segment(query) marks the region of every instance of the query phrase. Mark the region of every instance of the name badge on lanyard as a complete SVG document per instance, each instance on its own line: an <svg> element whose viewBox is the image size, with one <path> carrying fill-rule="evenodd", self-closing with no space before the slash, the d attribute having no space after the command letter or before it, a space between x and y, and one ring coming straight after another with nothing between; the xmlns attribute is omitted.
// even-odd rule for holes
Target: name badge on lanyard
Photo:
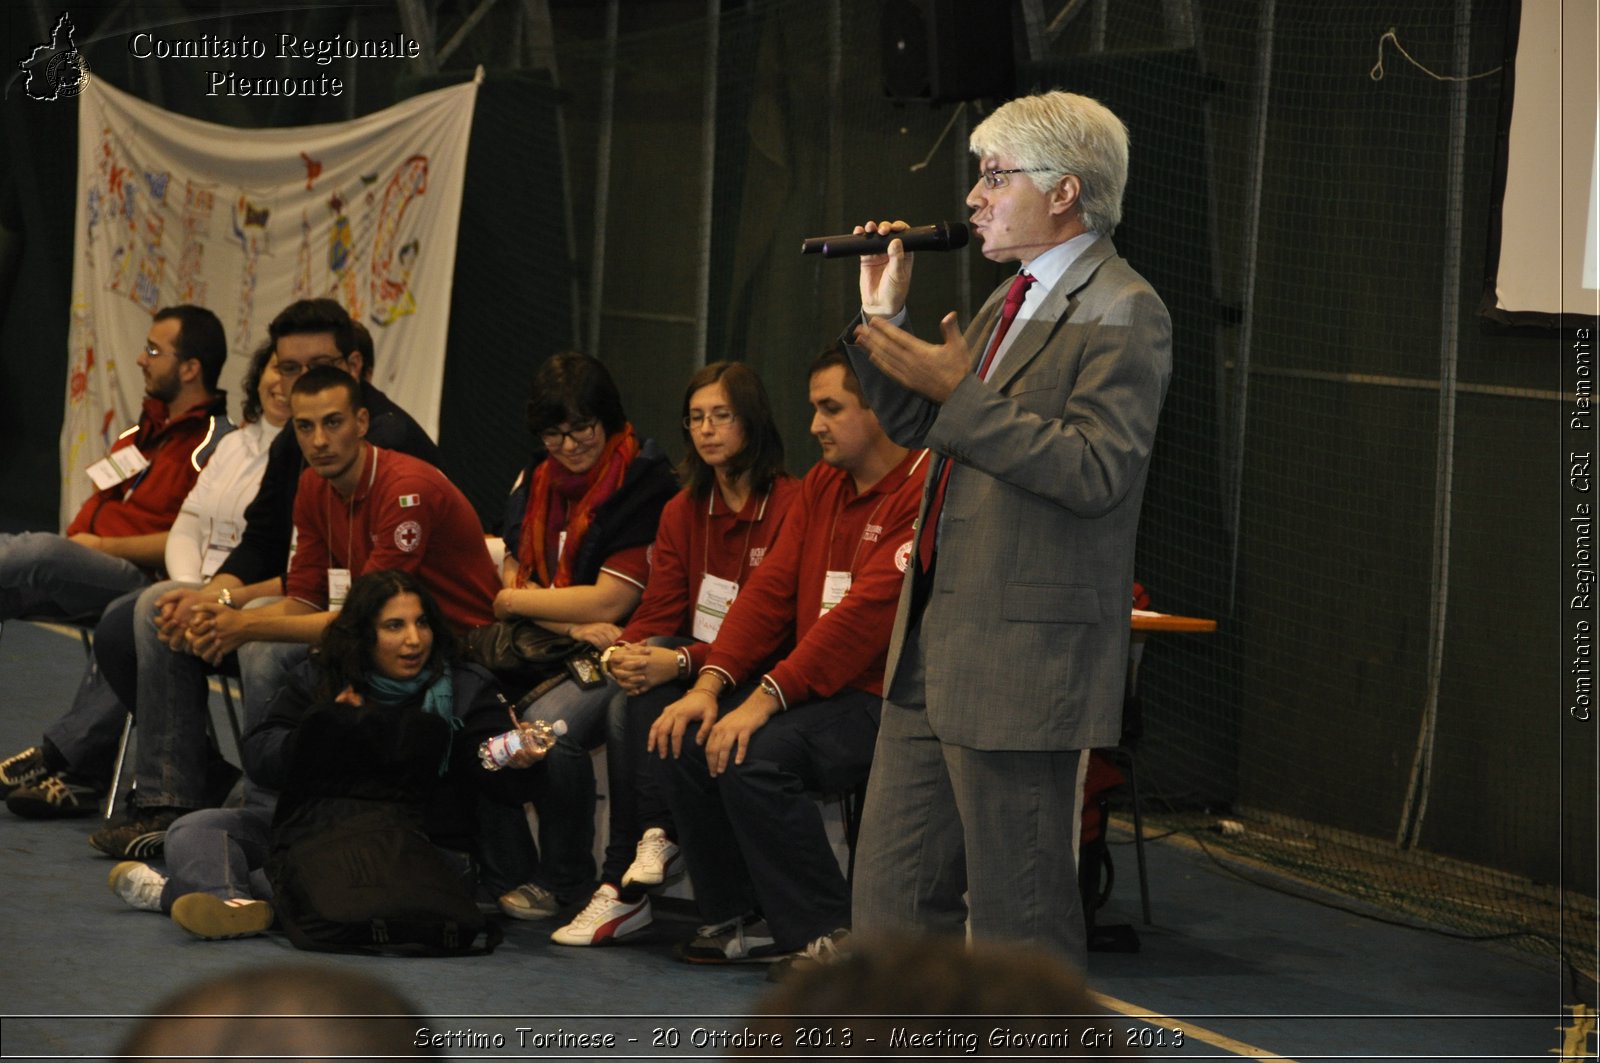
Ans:
<svg viewBox="0 0 1600 1063"><path fill-rule="evenodd" d="M127 446L111 452L104 458L88 467L87 472L97 489L104 490L125 482L143 472L150 464L148 458L135 446Z"/></svg>
<svg viewBox="0 0 1600 1063"><path fill-rule="evenodd" d="M201 571L202 579L209 580L219 569L240 539L240 533L236 522L225 520L218 520L213 523L202 560Z"/></svg>
<svg viewBox="0 0 1600 1063"><path fill-rule="evenodd" d="M330 568L327 573L328 585L328 610L334 612L338 612L346 600L351 584L351 571L346 568Z"/></svg>
<svg viewBox="0 0 1600 1063"><path fill-rule="evenodd" d="M850 590L852 575L850 571L829 570L825 574L823 585L819 617L825 615L841 602Z"/></svg>
<svg viewBox="0 0 1600 1063"><path fill-rule="evenodd" d="M694 612L692 634L699 641L709 643L715 640L730 606L737 596L740 585L705 572L702 580Z"/></svg>

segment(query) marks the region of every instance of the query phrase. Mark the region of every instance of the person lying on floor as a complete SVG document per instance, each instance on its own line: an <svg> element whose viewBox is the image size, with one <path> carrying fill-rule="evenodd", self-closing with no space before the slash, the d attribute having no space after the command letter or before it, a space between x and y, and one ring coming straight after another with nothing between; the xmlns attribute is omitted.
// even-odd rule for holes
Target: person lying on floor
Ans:
<svg viewBox="0 0 1600 1063"><path fill-rule="evenodd" d="M165 874L142 862L119 862L109 874L109 887L134 908L167 912L180 927L203 939L235 938L264 932L273 925L272 887L277 861L289 847L376 803L391 806L446 850L469 853L474 848L472 810L479 786L478 742L510 728L509 706L489 672L455 660L456 638L435 599L414 576L395 569L364 574L352 584L343 608L325 629L315 654L293 671L270 705L266 718L244 737L244 756L250 780L277 791L276 808L255 800L241 808L203 810L180 817L167 832Z"/></svg>

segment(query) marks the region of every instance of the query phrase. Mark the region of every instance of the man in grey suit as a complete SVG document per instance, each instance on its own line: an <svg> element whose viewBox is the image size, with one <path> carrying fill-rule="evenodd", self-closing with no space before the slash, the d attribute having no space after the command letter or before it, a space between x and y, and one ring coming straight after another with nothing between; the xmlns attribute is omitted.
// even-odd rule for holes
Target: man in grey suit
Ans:
<svg viewBox="0 0 1600 1063"><path fill-rule="evenodd" d="M941 460L928 471L915 557L903 587L888 659L883 714L858 849L853 905L856 931L910 927L1040 943L1084 967L1087 943L1075 870L1086 751L1120 739L1136 529L1157 421L1171 371L1170 318L1158 295L1117 253L1109 237L1119 220L1127 169L1127 130L1112 112L1088 97L1052 92L1009 101L974 129L969 142L981 172L966 200L985 258L1023 265L1018 278L996 290L964 332L951 312L940 321L941 342L924 342L903 328L913 260L898 240L861 262L862 319L852 331L851 360L888 434L904 447L929 447ZM869 222L856 231L890 234L906 227L898 222Z"/></svg>

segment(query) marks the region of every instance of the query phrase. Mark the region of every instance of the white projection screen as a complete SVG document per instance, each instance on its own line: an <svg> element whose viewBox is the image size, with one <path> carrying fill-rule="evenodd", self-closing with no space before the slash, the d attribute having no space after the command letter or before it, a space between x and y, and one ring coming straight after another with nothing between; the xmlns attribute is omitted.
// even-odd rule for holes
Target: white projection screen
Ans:
<svg viewBox="0 0 1600 1063"><path fill-rule="evenodd" d="M1508 142L1494 306L1506 315L1530 314L1595 316L1600 308L1600 133L1597 127L1597 6L1594 0L1522 0L1515 68L1514 98Z"/></svg>

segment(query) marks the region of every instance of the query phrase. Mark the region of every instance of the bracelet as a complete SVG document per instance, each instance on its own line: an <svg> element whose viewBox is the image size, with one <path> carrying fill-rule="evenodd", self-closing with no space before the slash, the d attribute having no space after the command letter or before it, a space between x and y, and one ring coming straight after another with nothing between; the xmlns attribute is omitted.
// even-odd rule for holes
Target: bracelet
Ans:
<svg viewBox="0 0 1600 1063"><path fill-rule="evenodd" d="M617 646L614 644L605 648L599 655L599 664L602 671L605 675L615 678L609 667L609 660Z"/></svg>
<svg viewBox="0 0 1600 1063"><path fill-rule="evenodd" d="M228 608L235 608L230 588L224 587L220 591L216 599L217 603Z"/></svg>
<svg viewBox="0 0 1600 1063"><path fill-rule="evenodd" d="M759 685L761 690L774 698L779 703L779 712L788 710L787 702L781 690L770 675L762 675Z"/></svg>
<svg viewBox="0 0 1600 1063"><path fill-rule="evenodd" d="M686 649L679 648L674 651L677 665L677 677L681 680L689 676L691 668L691 659Z"/></svg>
<svg viewBox="0 0 1600 1063"><path fill-rule="evenodd" d="M718 695L736 685L731 675L721 668L709 664L700 669L699 675L703 676L709 673L717 679L720 685Z"/></svg>

